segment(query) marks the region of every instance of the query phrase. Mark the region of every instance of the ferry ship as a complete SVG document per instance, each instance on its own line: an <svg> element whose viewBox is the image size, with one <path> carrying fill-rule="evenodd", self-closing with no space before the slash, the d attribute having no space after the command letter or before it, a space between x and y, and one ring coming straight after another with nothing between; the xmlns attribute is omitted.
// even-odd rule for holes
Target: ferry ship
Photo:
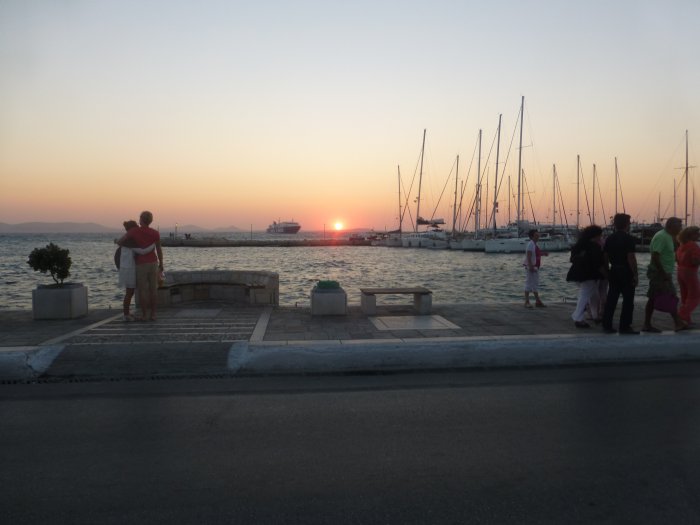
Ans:
<svg viewBox="0 0 700 525"><path fill-rule="evenodd" d="M272 225L269 225L267 229L267 233L290 234L295 234L301 229L301 225L294 221L273 221Z"/></svg>

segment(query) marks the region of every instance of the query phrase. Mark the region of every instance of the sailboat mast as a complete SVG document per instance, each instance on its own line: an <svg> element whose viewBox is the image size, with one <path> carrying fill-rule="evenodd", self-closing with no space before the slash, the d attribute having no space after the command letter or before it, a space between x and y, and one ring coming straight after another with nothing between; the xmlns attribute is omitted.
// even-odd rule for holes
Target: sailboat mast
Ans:
<svg viewBox="0 0 700 525"><path fill-rule="evenodd" d="M481 204L481 170L482 136L482 131L480 128L479 133L479 145L478 160L477 179L477 183L476 194L477 196L475 220L475 237L477 237L479 233L480 226Z"/></svg>
<svg viewBox="0 0 700 525"><path fill-rule="evenodd" d="M577 202L576 211L576 228L578 232L580 229L580 155L577 155L577 197L576 204Z"/></svg>
<svg viewBox="0 0 700 525"><path fill-rule="evenodd" d="M518 236L520 236L521 208L522 209L521 201L522 187L522 141L523 137L524 103L524 96L521 97L520 122L520 134L519 143L518 166L518 171L517 192L518 190L517 201L516 226L518 230Z"/></svg>
<svg viewBox="0 0 700 525"><path fill-rule="evenodd" d="M673 188L673 216L677 218L677 198L676 185L676 181L674 177Z"/></svg>
<svg viewBox="0 0 700 525"><path fill-rule="evenodd" d="M592 198L592 216L591 223L595 225L595 217L596 213L595 206L596 182L596 165L594 162L593 167L593 175Z"/></svg>
<svg viewBox="0 0 700 525"><path fill-rule="evenodd" d="M459 155L457 155L456 164L455 187L454 199L453 216L452 235L454 239L456 232L457 210L458 179L459 163Z"/></svg>
<svg viewBox="0 0 700 525"><path fill-rule="evenodd" d="M419 184L417 202L416 217L415 232L419 231L418 230L418 225L420 214L419 215L420 208L421 190L422 184L422 180L424 157L424 152L426 133L426 129L424 129L423 137L422 141L421 158L420 167Z"/></svg>
<svg viewBox="0 0 700 525"><path fill-rule="evenodd" d="M685 175L685 208L684 223L687 228L688 224L688 181L689 177L688 146L688 131L687 129L685 134L686 142L686 152Z"/></svg>
<svg viewBox="0 0 700 525"><path fill-rule="evenodd" d="M552 218L552 229L554 230L556 227L556 177L557 179L556 172L556 166L557 165L553 164L553 195Z"/></svg>
<svg viewBox="0 0 700 525"><path fill-rule="evenodd" d="M403 219L402 212L402 207L401 203L402 199L401 192L401 184L400 165L397 165L398 181L398 201L399 223L399 233L403 232L402 231L402 223Z"/></svg>
<svg viewBox="0 0 700 525"><path fill-rule="evenodd" d="M615 157L615 214L619 213L618 212L618 195L619 175L617 157Z"/></svg>
<svg viewBox="0 0 700 525"><path fill-rule="evenodd" d="M495 236L497 228L496 215L498 203L497 204L498 182L499 156L500 150L500 140L501 128L502 114L499 114L498 135L497 142L496 165L496 170L494 184L494 192L492 212L493 216L493 230Z"/></svg>
<svg viewBox="0 0 700 525"><path fill-rule="evenodd" d="M486 189L486 193L484 201L486 206L486 212L485 214L487 218L487 224L485 224L485 226L486 230L489 226L488 222L489 212L488 208L489 200L489 190L490 170L491 169L487 168L486 173L486 180L485 185Z"/></svg>

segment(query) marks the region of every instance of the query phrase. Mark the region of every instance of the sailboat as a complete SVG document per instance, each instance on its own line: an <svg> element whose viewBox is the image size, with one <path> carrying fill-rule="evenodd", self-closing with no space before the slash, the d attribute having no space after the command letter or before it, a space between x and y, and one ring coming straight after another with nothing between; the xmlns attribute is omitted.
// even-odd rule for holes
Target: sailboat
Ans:
<svg viewBox="0 0 700 525"><path fill-rule="evenodd" d="M524 175L522 168L522 149L524 113L524 95L521 99L519 144L516 222L507 228L505 232L500 232L496 226L495 214L497 207L497 196L494 194L494 207L493 211L494 237L484 242L484 252L489 253L523 253L529 241L527 234L528 230L536 228L536 224L530 222L521 217ZM570 243L564 239L556 239L545 233L540 233L539 247L545 251L564 251L570 249ZM512 236L504 238L499 238L499 234Z"/></svg>
<svg viewBox="0 0 700 525"><path fill-rule="evenodd" d="M440 226L445 224L444 219L424 219L420 214L421 195L426 131L424 128L420 160L420 165L418 195L416 201L416 220L413 232L401 235L402 247L444 249L448 247L448 241L446 232ZM428 229L421 231L417 230L419 226L427 226Z"/></svg>
<svg viewBox="0 0 700 525"><path fill-rule="evenodd" d="M401 189L401 179L400 166L397 166L398 182L398 210L399 226L397 230L387 232L380 244L388 247L402 247L402 236L403 214L401 200L402 202Z"/></svg>
<svg viewBox="0 0 700 525"><path fill-rule="evenodd" d="M487 253L501 253L524 252L527 243L529 239L521 237L528 225L524 224L520 217L521 211L521 198L522 192L521 188L522 176L522 144L523 132L524 110L524 95L521 99L520 117L519 153L518 160L518 184L516 222L517 232L515 238L495 238L487 240L484 244L484 251ZM494 195L494 203L493 216L494 230L496 230L496 211L497 195ZM498 174L496 172L496 179Z"/></svg>
<svg viewBox="0 0 700 525"><path fill-rule="evenodd" d="M482 131L480 128L478 138L478 151L477 174L474 203L474 236L462 239L458 247L463 251L484 252L485 239L480 234L481 204L481 179ZM500 130L501 118L499 115L499 122L498 135L500 140Z"/></svg>

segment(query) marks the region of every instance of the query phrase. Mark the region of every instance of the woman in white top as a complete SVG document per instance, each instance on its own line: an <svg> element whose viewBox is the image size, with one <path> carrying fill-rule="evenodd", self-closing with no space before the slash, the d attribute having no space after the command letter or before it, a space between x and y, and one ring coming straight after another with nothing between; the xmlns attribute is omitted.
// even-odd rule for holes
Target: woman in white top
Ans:
<svg viewBox="0 0 700 525"><path fill-rule="evenodd" d="M120 250L119 267L119 276L118 287L125 287L125 294L123 302L123 321L131 321L135 320L134 316L130 314L130 305L135 292L136 284L136 275L135 254L144 254L149 253L155 249L155 244L152 244L145 248L121 246ZM139 227L135 220L130 220L123 223L125 230L128 231L132 228Z"/></svg>

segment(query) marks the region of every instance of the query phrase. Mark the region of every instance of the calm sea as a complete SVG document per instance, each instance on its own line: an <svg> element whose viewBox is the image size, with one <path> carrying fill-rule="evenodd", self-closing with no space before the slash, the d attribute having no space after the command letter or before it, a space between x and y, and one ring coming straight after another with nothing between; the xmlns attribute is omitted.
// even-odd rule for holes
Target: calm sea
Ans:
<svg viewBox="0 0 700 525"><path fill-rule="evenodd" d="M458 303L516 301L521 299L524 276L521 254L490 254L443 250L357 246L326 247L164 248L165 270L263 270L277 272L280 277L280 305L308 304L310 291L317 280L337 280L346 291L350 303L360 303L359 288L385 286L424 286L432 290L434 303ZM0 309L31 309L31 290L38 284L51 284L50 276L33 271L27 263L29 253L36 247L42 247L51 242L69 250L73 263L68 281L81 282L88 286L90 308L119 308L123 292L117 286L117 271L113 265L114 234L0 234L0 280L3 292L0 296ZM544 301L574 300L577 292L576 286L564 280L569 266L567 253L554 253L543 260L541 272L541 295ZM649 254L638 254L639 266L648 264ZM250 234L225 234L229 238L250 238ZM254 238L275 238L263 233L254 233ZM323 234L306 233L305 238L317 238ZM647 283L641 282L640 294Z"/></svg>

